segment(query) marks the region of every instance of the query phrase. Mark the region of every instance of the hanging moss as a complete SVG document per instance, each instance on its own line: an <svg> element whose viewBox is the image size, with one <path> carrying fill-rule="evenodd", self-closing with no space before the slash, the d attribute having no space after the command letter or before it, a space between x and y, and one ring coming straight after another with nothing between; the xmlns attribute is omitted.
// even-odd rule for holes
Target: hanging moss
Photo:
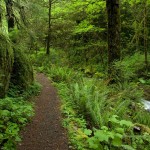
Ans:
<svg viewBox="0 0 150 150"><path fill-rule="evenodd" d="M13 70L11 76L11 85L18 87L19 92L22 92L30 86L33 82L33 69L31 64L28 58L25 53L21 50L17 48L15 48L14 51L14 59Z"/></svg>
<svg viewBox="0 0 150 150"><path fill-rule="evenodd" d="M4 97L8 89L10 80L10 75L12 70L13 62L13 50L12 50L10 42L8 38L2 34L0 34L0 98Z"/></svg>

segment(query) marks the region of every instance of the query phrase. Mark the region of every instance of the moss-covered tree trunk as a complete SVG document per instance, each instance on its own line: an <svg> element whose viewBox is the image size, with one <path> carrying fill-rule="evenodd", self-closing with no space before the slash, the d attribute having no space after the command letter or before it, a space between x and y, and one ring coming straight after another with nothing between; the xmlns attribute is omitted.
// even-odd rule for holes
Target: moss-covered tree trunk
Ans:
<svg viewBox="0 0 150 150"><path fill-rule="evenodd" d="M8 36L8 25L6 17L6 8L5 1L3 0L1 0L0 7L2 11L0 13L0 17L1 15L0 20L0 98L4 97L8 89L9 85L10 79L13 63L13 50L11 46L11 43Z"/></svg>
<svg viewBox="0 0 150 150"><path fill-rule="evenodd" d="M30 61L26 54L20 49L16 48L14 50L14 61L13 68L11 76L11 85L16 86L16 87L19 91L21 93L29 87L33 82L33 69Z"/></svg>
<svg viewBox="0 0 150 150"><path fill-rule="evenodd" d="M10 41L9 40L5 35L1 34L0 35L0 98L4 97L7 92L9 85L10 79L13 63L13 51L11 47Z"/></svg>
<svg viewBox="0 0 150 150"><path fill-rule="evenodd" d="M147 6L148 8L147 4L147 0L144 0L144 46L145 60L145 67L148 74L148 34L147 21L147 15L148 13Z"/></svg>
<svg viewBox="0 0 150 150"><path fill-rule="evenodd" d="M106 0L107 11L108 17L108 73L110 76L113 75L113 62L117 60L120 60L120 4L119 0Z"/></svg>
<svg viewBox="0 0 150 150"><path fill-rule="evenodd" d="M14 28L15 24L15 16L13 12L13 0L5 0L6 4L7 16L8 29L13 28Z"/></svg>
<svg viewBox="0 0 150 150"><path fill-rule="evenodd" d="M31 84L33 83L33 70L30 62L26 55L27 54L22 53L24 52L18 48L17 43L12 43L9 38L9 29L11 28L12 31L15 26L15 22L14 17L15 19L15 14L13 14L13 5L11 0L1 0L0 5L1 10L0 13L0 98L3 98L6 94L8 90L10 83L14 85L13 86L19 87L18 89L19 91L23 91L25 89Z"/></svg>
<svg viewBox="0 0 150 150"><path fill-rule="evenodd" d="M3 34L8 37L8 24L6 16L7 16L7 13L5 0L1 0L0 3L0 33Z"/></svg>

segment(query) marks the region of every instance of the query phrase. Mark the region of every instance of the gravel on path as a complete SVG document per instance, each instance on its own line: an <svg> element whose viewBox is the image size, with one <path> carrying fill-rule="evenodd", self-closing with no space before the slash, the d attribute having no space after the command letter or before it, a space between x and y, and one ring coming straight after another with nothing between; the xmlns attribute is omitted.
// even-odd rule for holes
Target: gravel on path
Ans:
<svg viewBox="0 0 150 150"><path fill-rule="evenodd" d="M35 116L34 116L32 121L25 128L21 133L21 134L23 138L21 143L17 145L17 150L68 150L68 143L66 131L62 126L61 123L62 119L60 109L60 102L57 93L56 89L53 87L47 77L43 74L38 74L37 76L37 80L43 87L41 92L39 96L36 97L35 102Z"/></svg>

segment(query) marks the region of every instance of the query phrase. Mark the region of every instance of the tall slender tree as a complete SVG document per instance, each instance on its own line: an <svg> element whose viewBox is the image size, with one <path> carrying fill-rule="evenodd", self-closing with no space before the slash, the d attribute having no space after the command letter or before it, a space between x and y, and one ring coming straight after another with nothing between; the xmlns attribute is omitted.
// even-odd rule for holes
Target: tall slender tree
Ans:
<svg viewBox="0 0 150 150"><path fill-rule="evenodd" d="M144 45L145 59L146 70L148 70L148 35L147 22L147 0L144 0Z"/></svg>
<svg viewBox="0 0 150 150"><path fill-rule="evenodd" d="M49 9L48 7L49 11L48 16L49 16L48 27L48 32L47 41L47 45L46 54L49 55L50 54L50 50L51 38L51 18L52 4L52 0L49 0Z"/></svg>
<svg viewBox="0 0 150 150"><path fill-rule="evenodd" d="M106 0L106 4L108 17L108 73L111 77L113 74L113 62L117 60L120 60L120 54L121 56L120 51L120 1L118 0Z"/></svg>

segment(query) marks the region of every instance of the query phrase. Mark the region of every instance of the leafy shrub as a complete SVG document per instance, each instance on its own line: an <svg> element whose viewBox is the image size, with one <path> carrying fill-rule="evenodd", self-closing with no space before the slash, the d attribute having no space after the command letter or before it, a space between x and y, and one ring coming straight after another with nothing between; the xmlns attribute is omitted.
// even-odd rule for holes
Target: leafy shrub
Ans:
<svg viewBox="0 0 150 150"><path fill-rule="evenodd" d="M79 73L77 73L71 69L70 69L67 67L59 67L55 65L51 65L51 67L47 69L47 72L49 76L53 81L58 83L61 82L65 82L69 84L70 82L74 82L76 80L80 80L82 77L83 76Z"/></svg>
<svg viewBox="0 0 150 150"><path fill-rule="evenodd" d="M97 80L91 79L84 79L83 77L82 82L78 82L72 85L71 86L71 99L77 106L80 113L90 116L91 119L92 117L93 122L99 126L104 125L106 114L104 113L107 108L105 107L107 104L107 98L108 90L104 82L100 80L97 83Z"/></svg>
<svg viewBox="0 0 150 150"><path fill-rule="evenodd" d="M136 53L132 56L128 56L126 57L121 61L116 62L115 65L116 71L120 70L118 71L120 72L119 76L116 76L117 79L121 79L122 82L127 81L133 80L137 80L137 78L146 74L146 71L144 63L144 55L143 55L139 53Z"/></svg>
<svg viewBox="0 0 150 150"><path fill-rule="evenodd" d="M53 65L52 65L50 69L49 74L53 81L56 82L70 82L68 81L72 80L73 76L74 76L74 72L71 71L73 70L71 70L66 67L57 67Z"/></svg>
<svg viewBox="0 0 150 150"><path fill-rule="evenodd" d="M73 150L87 150L85 146L85 137L87 137L84 133L84 129L86 129L86 121L80 113L80 115L75 111L77 108L77 107L70 99L70 93L68 85L65 83L62 82L58 84L55 84L59 90L60 91L58 91L62 101L62 105L61 108L63 116L65 117L63 121L63 126L68 130L69 140L69 148Z"/></svg>
<svg viewBox="0 0 150 150"><path fill-rule="evenodd" d="M142 124L146 125L150 127L150 118L149 120L150 116L150 112L146 111L148 110L142 110L144 109L142 105L140 104L139 103L138 111L135 111L135 113L133 119L135 121L141 124Z"/></svg>
<svg viewBox="0 0 150 150"><path fill-rule="evenodd" d="M107 150L113 150L117 149L124 150L133 150L142 149L144 146L144 150L148 150L148 149L150 145L150 134L145 132L145 133L142 134L142 136L136 135L136 134L133 130L134 125L132 122L125 120L119 120L117 115L113 115L108 121L109 125L109 129L108 126L102 126L101 129L94 129L94 135L90 135L92 134L92 130L85 130L84 133L88 136L90 136L87 139L88 147L93 150L100 150L98 149ZM148 145L145 145L146 144Z"/></svg>
<svg viewBox="0 0 150 150"><path fill-rule="evenodd" d="M45 55L44 51L42 51L44 50L40 51L36 54L38 55L31 55L31 58L34 58L33 60L33 64L37 67L41 67L41 66L45 67L49 67L48 66L50 63L50 57ZM34 56L35 57L33 57L33 56Z"/></svg>
<svg viewBox="0 0 150 150"><path fill-rule="evenodd" d="M0 99L0 146L5 150L11 149L11 150L15 149L15 143L21 140L19 134L20 128L21 128L26 125L26 124L33 115L34 115L32 105L31 103L25 101L21 98L10 98L8 97L4 99Z"/></svg>
<svg viewBox="0 0 150 150"><path fill-rule="evenodd" d="M70 141L70 148L77 150L89 150L87 149L96 150L100 149L105 150L111 150L115 149L122 150L132 150L141 149L145 146L145 150L149 150L148 149L150 145L149 132L147 133L145 132L137 134L133 132L133 128L135 125L130 121L125 120L121 119L121 121L118 116L113 114L117 113L123 119L123 113L129 112L127 110L128 106L132 101L126 100L117 102L116 107L108 110L110 105L107 106L107 101L105 100L111 101L108 97L100 103L102 104L100 108L93 109L90 110L89 108L84 109L87 105L91 105L92 109L93 104L93 100L90 99L94 97L94 90L98 90L96 86L97 83L90 80L91 81L86 81L74 85L75 87L71 89L66 83L62 83L56 84L63 103L62 108L63 115L67 116L66 117L63 122L64 127L66 127L69 133ZM97 122L101 121L101 124L99 125L99 129L87 129L87 123L82 115L85 115L87 112L83 112L83 110L94 114L96 118L92 118L93 122ZM97 104L99 107L99 101L96 101L95 108ZM102 120L99 120L99 116L101 116ZM82 113L78 113L78 109ZM83 83L85 82L85 86L84 88ZM89 104L88 100L92 101ZM99 111L94 111L97 109ZM105 87L103 90L105 91ZM84 100L82 101L82 97ZM144 145L147 144L147 146Z"/></svg>
<svg viewBox="0 0 150 150"><path fill-rule="evenodd" d="M25 89L23 93L20 93L20 88L17 86L11 85L9 91L8 92L8 96L11 97L15 98L19 96L20 98L20 96L24 98L24 99L28 99L30 97L34 95L37 95L39 92L41 88L41 85L37 82L32 83L34 84L29 85L29 86L26 90Z"/></svg>
<svg viewBox="0 0 150 150"><path fill-rule="evenodd" d="M56 50L52 48L51 49L51 54L49 55L44 54L46 53L46 52L45 48L40 48L36 55L34 54L31 55L31 58L33 61L34 66L37 67L38 70L38 67L44 67L46 70L47 66L48 68L52 65L50 64L54 64L58 66L64 66L63 63L67 60L62 58L66 56L65 55L61 53L65 53L61 50ZM60 60L61 58L61 62Z"/></svg>
<svg viewBox="0 0 150 150"><path fill-rule="evenodd" d="M31 96L35 95L40 91L40 87L41 87L36 81L34 84L30 85L28 89L26 90L21 94L20 95L20 90L19 92L18 87L14 86L9 89L8 96L11 96L4 99L0 99L0 147L5 150L15 150L15 146L17 142L21 141L21 139L19 133L21 128L25 126L30 119L34 114L33 108L33 104L31 102L27 101L25 101L25 99L29 99Z"/></svg>

